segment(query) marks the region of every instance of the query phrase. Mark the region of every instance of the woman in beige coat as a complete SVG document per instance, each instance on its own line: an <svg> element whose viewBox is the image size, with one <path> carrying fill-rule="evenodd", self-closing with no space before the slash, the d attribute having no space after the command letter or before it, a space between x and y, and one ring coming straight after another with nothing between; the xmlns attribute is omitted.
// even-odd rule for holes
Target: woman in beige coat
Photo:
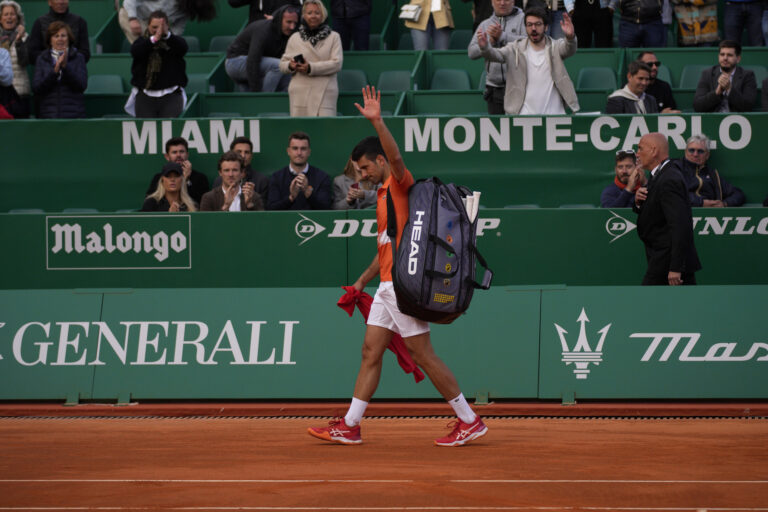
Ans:
<svg viewBox="0 0 768 512"><path fill-rule="evenodd" d="M293 74L288 90L291 116L335 116L337 112L338 89L337 74L342 67L343 57L341 39L338 33L331 30L326 21L328 13L320 0L305 0L302 9L302 20L299 30L290 37L280 63L280 71Z"/></svg>
<svg viewBox="0 0 768 512"><path fill-rule="evenodd" d="M449 0L411 0L410 3L421 6L420 18L415 21L406 21L405 26L410 29L415 50L427 50L431 38L433 50L449 50L450 37L454 24Z"/></svg>

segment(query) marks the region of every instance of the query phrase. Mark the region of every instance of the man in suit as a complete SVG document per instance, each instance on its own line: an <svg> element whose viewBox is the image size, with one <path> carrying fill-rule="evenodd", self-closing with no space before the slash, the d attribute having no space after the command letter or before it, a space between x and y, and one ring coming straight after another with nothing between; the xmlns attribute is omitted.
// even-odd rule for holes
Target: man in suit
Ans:
<svg viewBox="0 0 768 512"><path fill-rule="evenodd" d="M719 46L719 65L706 69L702 73L694 97L693 104L695 112L749 112L753 110L757 96L757 87L755 75L752 71L746 70L738 65L741 59L741 46L737 41L723 40Z"/></svg>
<svg viewBox="0 0 768 512"><path fill-rule="evenodd" d="M311 153L309 135L303 132L294 132L289 137L287 152L289 159L289 165L271 174L268 194L267 209L272 210L327 210L332 208L332 181L328 174L318 168L307 163Z"/></svg>
<svg viewBox="0 0 768 512"><path fill-rule="evenodd" d="M674 162L669 161L669 148L667 138L658 132L644 135L638 144L637 161L639 166L651 171L651 177L646 187L641 187L636 194L634 210L638 213L637 226L638 234L645 246L648 266L642 285L696 285L695 274L701 267L694 244L692 214L685 181L681 172Z"/></svg>
<svg viewBox="0 0 768 512"><path fill-rule="evenodd" d="M200 204L200 211L250 211L265 210L260 194L256 193L254 183L249 181L245 181L245 175L243 169L243 161L239 154L234 151L227 151L220 158L218 164L218 172L221 179L221 184L203 195Z"/></svg>

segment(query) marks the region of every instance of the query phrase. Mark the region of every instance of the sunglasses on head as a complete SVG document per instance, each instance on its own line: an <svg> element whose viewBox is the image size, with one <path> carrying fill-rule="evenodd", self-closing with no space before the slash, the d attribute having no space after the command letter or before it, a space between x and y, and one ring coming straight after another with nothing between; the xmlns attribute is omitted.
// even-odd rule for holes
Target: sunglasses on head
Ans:
<svg viewBox="0 0 768 512"><path fill-rule="evenodd" d="M687 152L691 154L699 154L699 155L707 153L705 149L695 148L687 148Z"/></svg>
<svg viewBox="0 0 768 512"><path fill-rule="evenodd" d="M616 156L625 155L635 155L635 151L634 150L630 148L631 149L626 149L620 150L616 152Z"/></svg>

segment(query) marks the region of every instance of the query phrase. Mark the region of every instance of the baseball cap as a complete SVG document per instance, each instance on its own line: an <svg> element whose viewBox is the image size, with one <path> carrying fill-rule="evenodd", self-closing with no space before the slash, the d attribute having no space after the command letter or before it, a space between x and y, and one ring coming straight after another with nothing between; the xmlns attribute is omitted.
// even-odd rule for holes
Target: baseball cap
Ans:
<svg viewBox="0 0 768 512"><path fill-rule="evenodd" d="M162 176L167 176L173 172L177 173L179 176L183 176L183 170L180 164L173 162L167 162L163 167L161 173Z"/></svg>

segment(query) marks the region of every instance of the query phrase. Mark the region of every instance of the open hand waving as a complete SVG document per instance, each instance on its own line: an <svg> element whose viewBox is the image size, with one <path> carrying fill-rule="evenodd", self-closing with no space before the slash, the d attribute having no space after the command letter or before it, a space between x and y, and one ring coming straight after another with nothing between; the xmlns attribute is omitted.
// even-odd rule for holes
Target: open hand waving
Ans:
<svg viewBox="0 0 768 512"><path fill-rule="evenodd" d="M381 95L381 91L376 91L375 87L369 85L362 89L364 103L362 107L358 102L354 104L363 116L370 121L376 120L381 118L381 107L380 103Z"/></svg>

